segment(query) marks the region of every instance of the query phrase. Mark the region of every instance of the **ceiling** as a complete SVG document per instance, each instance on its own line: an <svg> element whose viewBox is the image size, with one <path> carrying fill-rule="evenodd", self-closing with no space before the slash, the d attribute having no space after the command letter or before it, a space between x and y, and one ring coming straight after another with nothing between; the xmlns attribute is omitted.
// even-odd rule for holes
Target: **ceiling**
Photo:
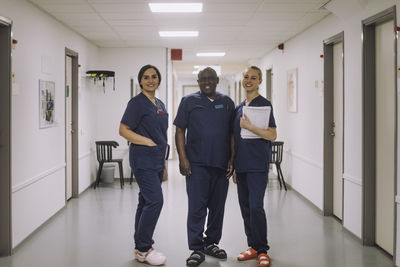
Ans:
<svg viewBox="0 0 400 267"><path fill-rule="evenodd" d="M36 5L99 47L152 47L183 48L183 61L174 61L174 67L179 77L192 77L193 65L222 65L222 75L231 75L239 72L247 66L249 60L261 57L273 49L279 44L288 40L322 19L331 13L323 7L329 0L193 0L189 1L175 0L33 0L28 0ZM148 2L203 2L203 13L180 14L151 13ZM157 32L162 30L199 30L199 36L190 38L160 38ZM221 58L196 58L196 52L211 52L213 51L225 51L226 55Z"/></svg>

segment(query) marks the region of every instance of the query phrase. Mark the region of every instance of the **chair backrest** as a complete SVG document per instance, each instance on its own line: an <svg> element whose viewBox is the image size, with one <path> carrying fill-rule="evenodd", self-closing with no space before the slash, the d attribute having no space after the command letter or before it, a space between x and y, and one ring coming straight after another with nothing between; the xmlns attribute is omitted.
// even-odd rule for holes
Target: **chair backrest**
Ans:
<svg viewBox="0 0 400 267"><path fill-rule="evenodd" d="M108 162L112 160L113 159L112 154L112 148L115 148L119 146L119 144L115 141L96 141L96 150L97 158L98 162Z"/></svg>
<svg viewBox="0 0 400 267"><path fill-rule="evenodd" d="M284 142L278 141L274 142L271 142L271 158L270 163L280 163L282 162L283 150L283 146Z"/></svg>

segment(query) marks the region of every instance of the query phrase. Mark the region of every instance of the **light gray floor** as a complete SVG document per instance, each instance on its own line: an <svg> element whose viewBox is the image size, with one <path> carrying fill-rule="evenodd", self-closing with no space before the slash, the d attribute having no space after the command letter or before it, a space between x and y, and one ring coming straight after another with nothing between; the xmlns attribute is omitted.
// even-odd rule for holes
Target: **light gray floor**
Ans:
<svg viewBox="0 0 400 267"><path fill-rule="evenodd" d="M131 185L127 184L122 191L117 183L110 186L101 185L97 190L89 189L77 199L70 200L65 208L19 247L13 256L0 259L0 267L118 267L147 266L133 260L133 225L138 189L136 184ZM344 230L339 222L334 218L321 216L319 211L292 191L280 191L276 179L271 179L265 200L268 220L269 241L271 246L270 254L272 259L272 266L287 267L346 267L370 266L378 267L393 266L392 259L378 249L371 247L363 247L358 240ZM186 222L187 200L184 178L178 174L176 161L169 161L169 181L163 183L164 197L164 206L154 236L156 250L166 253L168 267L176 267L185 266L185 259L189 254L186 238ZM237 262L236 257L238 253L247 248L237 197L236 185L231 182L227 201L223 234L220 246L228 252L228 258L225 262L208 257L202 267L214 267L257 266L257 261Z"/></svg>

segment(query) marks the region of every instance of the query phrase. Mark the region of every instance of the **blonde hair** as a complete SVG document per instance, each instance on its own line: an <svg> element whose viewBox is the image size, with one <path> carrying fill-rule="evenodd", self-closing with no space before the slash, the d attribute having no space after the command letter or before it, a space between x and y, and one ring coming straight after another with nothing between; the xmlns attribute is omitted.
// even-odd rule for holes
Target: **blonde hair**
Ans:
<svg viewBox="0 0 400 267"><path fill-rule="evenodd" d="M261 69L256 66L251 66L246 70L252 69L257 71L258 75L260 80L262 80L262 73Z"/></svg>

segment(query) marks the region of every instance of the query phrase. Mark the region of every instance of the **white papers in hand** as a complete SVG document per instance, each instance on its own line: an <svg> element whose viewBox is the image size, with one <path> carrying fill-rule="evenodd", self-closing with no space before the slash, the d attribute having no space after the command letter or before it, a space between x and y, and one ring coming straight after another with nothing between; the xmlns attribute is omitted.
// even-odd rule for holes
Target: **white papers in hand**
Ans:
<svg viewBox="0 0 400 267"><path fill-rule="evenodd" d="M266 129L268 128L271 109L271 107L269 106L256 107L252 106L243 106L243 114L245 114L248 118L250 120L251 124L261 129ZM244 139L250 139L261 138L261 137L246 129L242 128L241 129L241 137Z"/></svg>

